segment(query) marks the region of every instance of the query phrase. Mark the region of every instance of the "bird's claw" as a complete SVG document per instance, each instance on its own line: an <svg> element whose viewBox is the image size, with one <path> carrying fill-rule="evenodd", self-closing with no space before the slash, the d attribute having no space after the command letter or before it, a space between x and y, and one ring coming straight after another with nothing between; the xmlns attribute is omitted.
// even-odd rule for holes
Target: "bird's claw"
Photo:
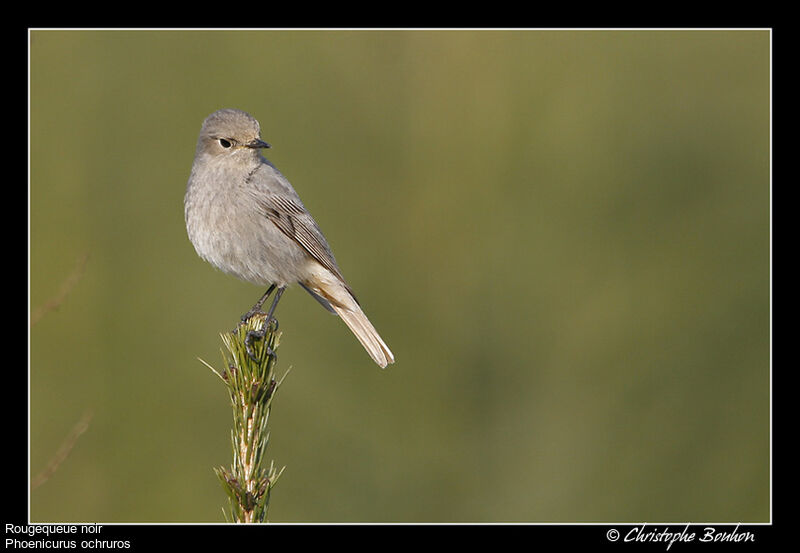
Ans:
<svg viewBox="0 0 800 553"><path fill-rule="evenodd" d="M248 330L245 339L245 348L248 355L252 360L258 362L259 360L255 354L252 345L253 339L261 340L265 337L270 324L274 322L274 328L273 332L278 330L278 321L273 317L263 322L263 327L259 330ZM274 358L277 357L275 353L268 345L266 346L267 355Z"/></svg>

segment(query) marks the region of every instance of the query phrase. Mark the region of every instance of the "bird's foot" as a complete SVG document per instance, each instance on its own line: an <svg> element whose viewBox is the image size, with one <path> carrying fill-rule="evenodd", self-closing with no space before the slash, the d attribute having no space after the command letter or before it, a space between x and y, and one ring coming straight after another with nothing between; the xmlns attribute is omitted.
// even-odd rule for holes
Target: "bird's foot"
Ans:
<svg viewBox="0 0 800 553"><path fill-rule="evenodd" d="M270 317L264 321L260 330L248 330L245 337L245 346L247 354L252 360L257 362L259 361L253 349L253 340L261 340L265 337L270 325L274 323L274 327L273 332L277 331L278 327L278 322L276 318ZM267 355L274 358L276 355L274 351L268 346L266 345ZM247 319L243 319L244 322L254 315L250 315Z"/></svg>

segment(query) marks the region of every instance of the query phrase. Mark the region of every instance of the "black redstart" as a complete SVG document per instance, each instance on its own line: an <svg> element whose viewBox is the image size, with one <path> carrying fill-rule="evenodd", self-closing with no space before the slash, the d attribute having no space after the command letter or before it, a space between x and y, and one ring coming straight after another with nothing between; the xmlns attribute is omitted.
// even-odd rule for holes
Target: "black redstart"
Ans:
<svg viewBox="0 0 800 553"><path fill-rule="evenodd" d="M246 320L256 313L261 313L261 307L273 290L277 289L260 337L266 329L282 294L288 285L297 282L327 309L341 317L376 363L383 368L394 361L394 356L368 319L342 275L327 241L289 182L259 151L270 146L261 139L259 122L247 113L234 109L222 109L208 116L202 125L184 200L186 225L189 237L199 256L221 270L251 283L269 287L264 295L242 318Z"/></svg>

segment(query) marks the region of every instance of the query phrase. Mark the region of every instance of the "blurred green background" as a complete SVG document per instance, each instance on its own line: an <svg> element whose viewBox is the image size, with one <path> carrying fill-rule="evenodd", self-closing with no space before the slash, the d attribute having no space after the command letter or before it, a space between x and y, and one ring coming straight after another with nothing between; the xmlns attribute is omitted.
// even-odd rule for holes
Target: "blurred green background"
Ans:
<svg viewBox="0 0 800 553"><path fill-rule="evenodd" d="M161 522L221 522L226 499L211 467L230 464L230 408L224 386L197 358L220 365L221 338L264 291L217 271L197 257L185 233L182 201L201 122L222 106L241 108L260 120L269 158L286 174L324 231L351 286L398 360L382 372L344 326L298 287L289 290L278 309L282 335L278 371L292 369L274 402L269 457L286 469L271 497L272 522L373 522L770 521L770 35L768 31L323 31L91 31L31 30L30 35L30 305L32 313L55 298L86 255L85 265L56 309L47 310L30 328L30 471L33 478L46 468L72 427L89 411L90 425L49 479L30 493L32 521Z"/></svg>

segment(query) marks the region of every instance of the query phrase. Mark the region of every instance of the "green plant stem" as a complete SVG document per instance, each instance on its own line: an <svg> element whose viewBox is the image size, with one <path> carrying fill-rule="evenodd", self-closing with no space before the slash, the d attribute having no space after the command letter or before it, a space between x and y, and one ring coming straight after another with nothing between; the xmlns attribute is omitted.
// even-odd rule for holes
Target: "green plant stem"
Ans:
<svg viewBox="0 0 800 553"><path fill-rule="evenodd" d="M226 514L228 521L248 523L266 521L271 491L283 469L277 470L272 462L267 463L265 453L269 438L268 424L272 401L280 383L275 377L276 353L280 335L277 331L277 321L271 321L264 338L251 341L255 359L248 356L245 341L248 331L261 329L264 323L265 316L255 315L232 332L221 335L225 348L222 353L226 368L219 372L207 364L220 378L227 385L233 413L233 427L231 433L233 462L230 468L220 467L214 469L229 499L230 517Z"/></svg>

